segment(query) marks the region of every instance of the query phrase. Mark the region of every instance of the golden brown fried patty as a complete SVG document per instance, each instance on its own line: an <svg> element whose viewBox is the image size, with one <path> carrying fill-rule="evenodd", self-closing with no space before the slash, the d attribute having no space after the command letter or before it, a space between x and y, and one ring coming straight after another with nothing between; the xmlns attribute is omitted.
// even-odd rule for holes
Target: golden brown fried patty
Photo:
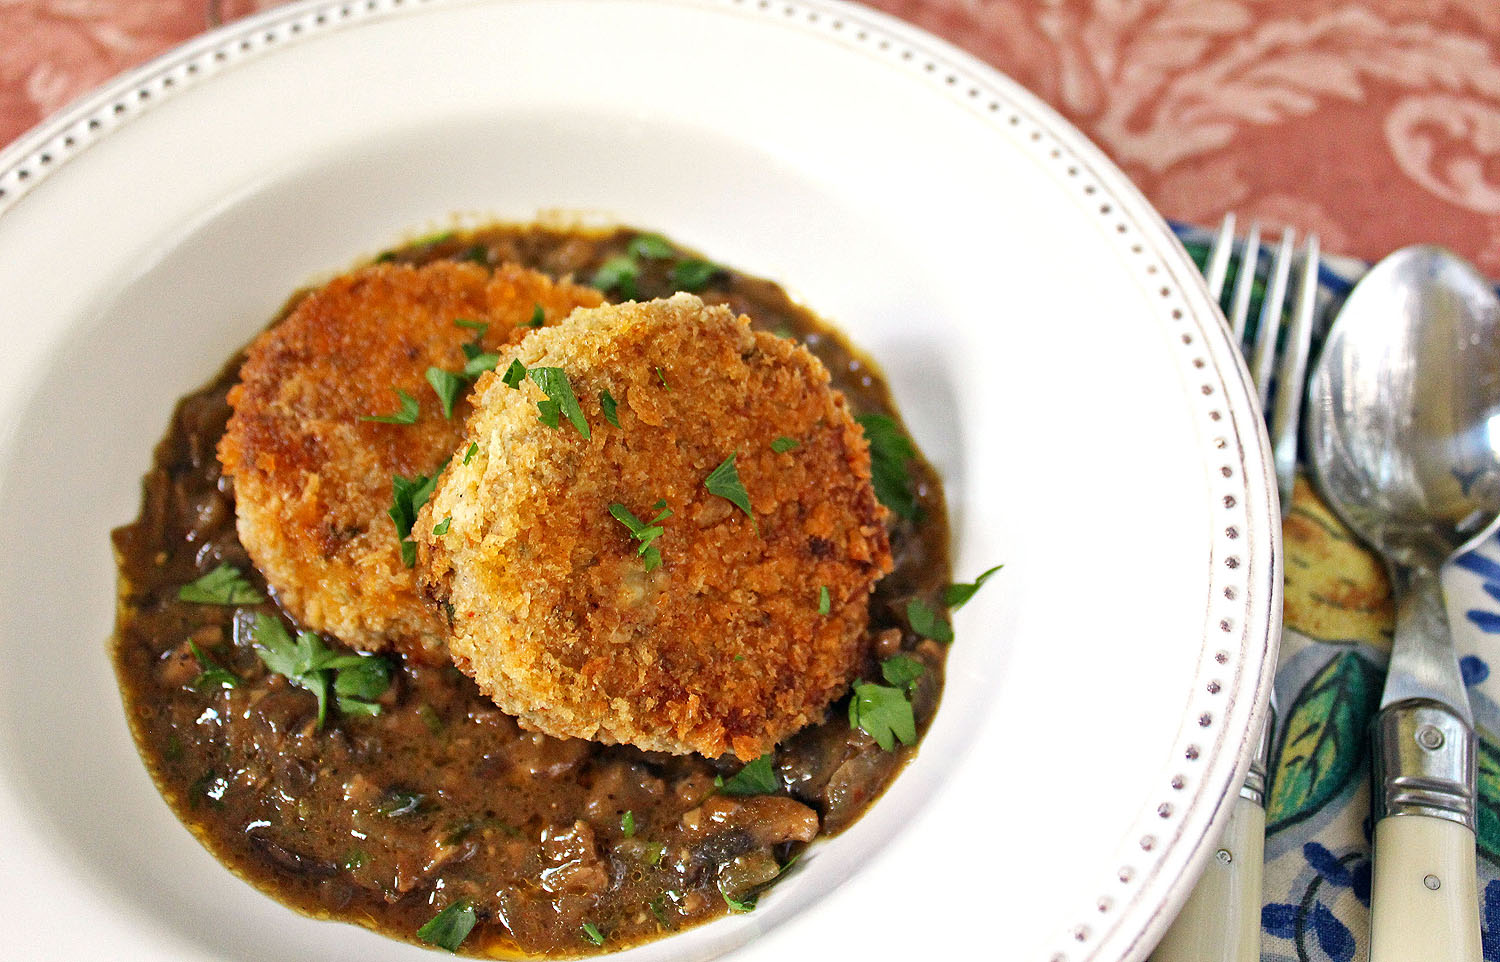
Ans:
<svg viewBox="0 0 1500 962"><path fill-rule="evenodd" d="M588 440L563 417L555 429L538 420L543 391L528 378L514 389L493 373L481 380L462 449L479 446L469 465L455 459L416 524L423 587L452 614L451 655L503 709L539 731L678 753L734 754L749 760L824 713L830 701L847 688L863 655L869 591L892 564L882 508L871 490L868 445L821 362L794 342L751 330L746 319L682 294L668 300L583 310L501 354L500 372L516 357L528 368L557 367L565 372L591 430ZM671 512L654 542L662 563L649 573L638 542L610 510L617 503L648 524L663 500ZM755 518L705 488L705 479L732 454ZM618 401L618 428L606 420L601 393ZM779 454L771 444L785 436L799 445ZM820 587L829 591L829 612L820 615Z"/></svg>
<svg viewBox="0 0 1500 962"><path fill-rule="evenodd" d="M448 420L425 374L429 366L461 371L466 360L462 345L475 339L477 331L454 324L457 318L489 324L479 343L491 352L525 333L538 304L551 322L565 316L576 306L600 304L598 292L509 265L490 272L474 264L438 262L420 268L381 264L344 275L304 297L287 317L253 342L229 400L234 410L218 453L225 470L234 480L240 540L289 612L305 625L362 648L440 652L447 629L417 593L412 571L404 565L391 517L392 477L433 474L458 444L469 405L460 399ZM363 415L392 413L401 407L396 388L418 400L421 409L416 424L384 424L360 420Z"/></svg>

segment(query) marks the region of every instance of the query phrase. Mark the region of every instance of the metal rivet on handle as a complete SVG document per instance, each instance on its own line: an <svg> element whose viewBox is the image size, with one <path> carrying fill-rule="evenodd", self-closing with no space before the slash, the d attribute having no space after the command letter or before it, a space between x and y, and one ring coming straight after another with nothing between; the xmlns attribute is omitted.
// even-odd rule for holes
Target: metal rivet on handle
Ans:
<svg viewBox="0 0 1500 962"><path fill-rule="evenodd" d="M1415 735L1417 743L1423 748L1430 751L1436 750L1442 747L1445 741L1443 733L1436 727L1430 724L1419 727Z"/></svg>
<svg viewBox="0 0 1500 962"><path fill-rule="evenodd" d="M1233 861L1232 853L1229 850L1220 848L1216 853L1215 857L1219 863L1227 865Z"/></svg>
<svg viewBox="0 0 1500 962"><path fill-rule="evenodd" d="M1424 885L1430 890L1436 891L1440 888L1441 882L1437 876L1429 874L1424 879Z"/></svg>

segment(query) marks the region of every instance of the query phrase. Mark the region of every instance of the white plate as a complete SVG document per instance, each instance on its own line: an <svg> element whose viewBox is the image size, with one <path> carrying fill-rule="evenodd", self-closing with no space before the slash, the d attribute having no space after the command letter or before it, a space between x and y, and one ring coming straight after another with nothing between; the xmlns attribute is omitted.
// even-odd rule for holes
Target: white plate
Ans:
<svg viewBox="0 0 1500 962"><path fill-rule="evenodd" d="M846 956L1139 959L1168 921L1241 774L1240 752L1265 690L1268 638L1280 606L1276 511L1259 427L1239 364L1186 256L1139 194L1075 131L1011 82L933 38L861 8L820 0L373 0L288 7L207 36L126 77L0 154L0 532L0 891L5 892L7 958L410 960L421 952L355 928L299 918L232 877L197 845L157 797L130 743L103 645L112 621L113 570L106 533L136 514L140 477L177 397L205 380L301 284L458 213L516 218L565 207L661 230L732 265L782 281L882 361L915 435L947 478L960 574L1008 565L959 616L944 705L918 759L854 829L819 850L755 911L635 951L634 959L703 959L737 946L742 960Z"/></svg>

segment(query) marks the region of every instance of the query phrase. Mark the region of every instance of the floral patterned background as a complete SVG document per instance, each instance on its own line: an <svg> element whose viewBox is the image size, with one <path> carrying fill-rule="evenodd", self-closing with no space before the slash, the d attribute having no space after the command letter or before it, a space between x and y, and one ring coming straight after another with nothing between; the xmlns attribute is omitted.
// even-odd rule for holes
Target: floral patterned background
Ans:
<svg viewBox="0 0 1500 962"><path fill-rule="evenodd" d="M1226 210L1322 234L1325 250L1368 260L1416 240L1444 243L1500 277L1500 4L1493 0L872 0L874 5L948 38L1003 70L1050 102L1108 152L1170 219L1215 223ZM1287 524L1288 632L1277 687L1285 718L1273 761L1268 823L1264 952L1269 962L1352 962L1366 958L1370 876L1366 725L1378 699L1389 644L1391 613L1385 577L1303 484ZM213 25L240 17L276 0L0 0L0 144L7 143L88 89ZM1500 546L1492 544L1457 567L1449 582L1456 634L1481 736L1481 912L1486 962L1500 962L1500 672ZM1325 301L1341 297L1357 263L1325 272Z"/></svg>

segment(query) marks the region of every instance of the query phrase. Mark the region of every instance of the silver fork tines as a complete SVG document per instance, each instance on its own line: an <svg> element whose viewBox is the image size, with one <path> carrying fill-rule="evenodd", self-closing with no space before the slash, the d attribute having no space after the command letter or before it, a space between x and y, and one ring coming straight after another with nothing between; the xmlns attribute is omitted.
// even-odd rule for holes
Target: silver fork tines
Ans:
<svg viewBox="0 0 1500 962"><path fill-rule="evenodd" d="M1234 238L1235 217L1227 214L1209 252L1205 274L1212 297L1221 301L1229 267L1239 246L1239 265L1227 320L1237 346L1249 361L1252 379L1263 411L1267 413L1283 515L1289 509L1295 476L1300 417L1317 295L1319 244L1317 235L1308 235L1301 250L1301 268L1286 336L1282 337L1289 283L1296 256L1293 230L1284 231L1266 275L1265 291L1253 342L1247 341L1246 330L1260 253L1260 225L1253 222L1242 245L1237 245ZM1271 395L1273 384L1276 391L1273 405Z"/></svg>
<svg viewBox="0 0 1500 962"><path fill-rule="evenodd" d="M1281 337L1289 281L1294 259L1294 232L1288 228L1283 234L1267 274L1268 279L1253 344L1246 343L1246 329L1260 252L1260 225L1253 223L1243 243L1228 323L1238 349L1251 361L1251 374L1263 412L1275 383L1275 401L1267 413L1283 520L1292 502L1301 409L1317 298L1319 247L1317 235L1308 235L1302 251L1302 264L1286 338ZM1228 213L1215 239L1206 263L1205 275L1212 298L1220 303L1235 247L1235 217ZM1272 731L1278 710L1273 686L1270 709L1241 795L1263 805ZM1280 347L1279 364L1274 362Z"/></svg>

